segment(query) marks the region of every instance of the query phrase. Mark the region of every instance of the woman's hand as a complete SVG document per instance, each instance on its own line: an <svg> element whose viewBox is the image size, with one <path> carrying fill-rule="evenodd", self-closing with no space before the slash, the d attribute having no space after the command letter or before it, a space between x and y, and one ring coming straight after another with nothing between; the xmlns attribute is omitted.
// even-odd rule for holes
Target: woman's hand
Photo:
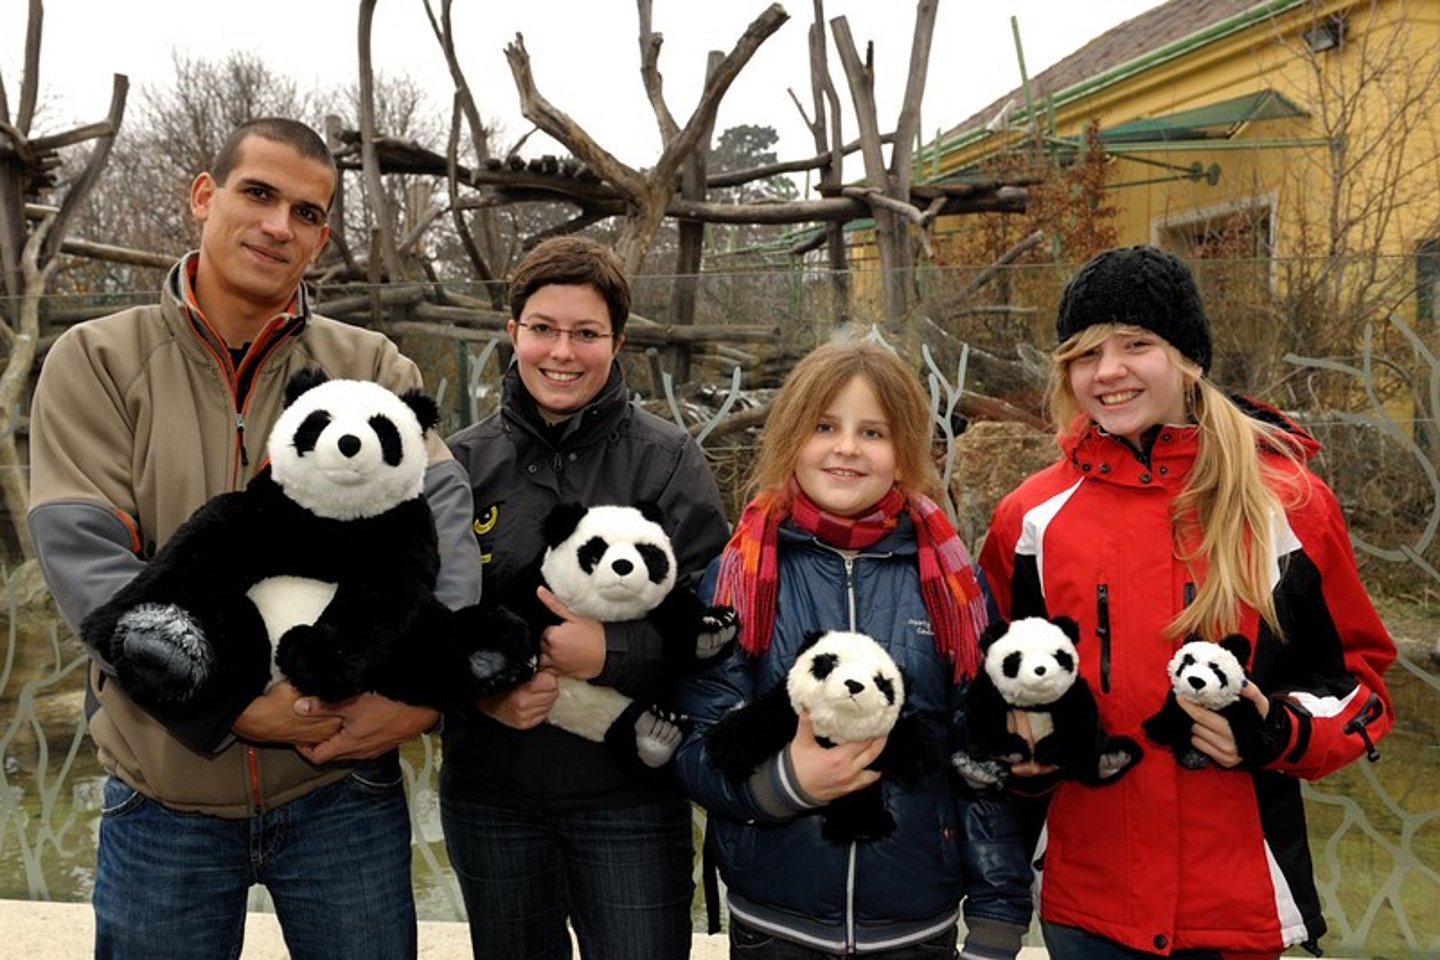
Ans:
<svg viewBox="0 0 1440 960"><path fill-rule="evenodd" d="M540 668L586 680L596 678L604 667L606 655L604 625L596 620L576 615L547 588L541 585L537 590L537 596L546 607L560 619L560 623L544 628L541 639Z"/></svg>
<svg viewBox="0 0 1440 960"><path fill-rule="evenodd" d="M1233 768L1244 760L1240 754L1232 728L1226 718L1216 712L1192 703L1182 697L1176 697L1177 703L1193 720L1191 743L1196 749L1222 767ZM1247 682L1241 691L1241 698L1251 700L1262 720L1268 716L1270 706L1269 700L1253 682Z"/></svg>
<svg viewBox="0 0 1440 960"><path fill-rule="evenodd" d="M483 698L477 701L477 708L484 714L500 723L517 730L532 729L545 721L559 696L558 678L551 672L542 670L525 683L505 693Z"/></svg>
<svg viewBox="0 0 1440 960"><path fill-rule="evenodd" d="M789 748L799 787L809 797L825 803L870 785L880 779L880 772L866 769L883 751L887 738L883 736L826 747L816 741L808 710L799 714L796 734Z"/></svg>

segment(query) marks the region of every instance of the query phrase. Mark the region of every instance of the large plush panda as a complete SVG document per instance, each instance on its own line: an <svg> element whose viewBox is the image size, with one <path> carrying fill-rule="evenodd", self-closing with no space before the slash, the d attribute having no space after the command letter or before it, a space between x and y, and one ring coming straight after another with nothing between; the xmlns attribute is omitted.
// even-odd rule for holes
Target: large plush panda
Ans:
<svg viewBox="0 0 1440 960"><path fill-rule="evenodd" d="M966 755L953 761L964 776L968 762L1013 764L1028 761L1058 767L1062 773L1093 785L1112 782L1137 762L1143 753L1138 743L1129 737L1108 735L1101 722L1093 693L1078 669L1078 625L1068 617L1044 618L1031 616L1008 623L998 621L989 625L979 641L984 658L982 669L967 688L965 701ZM1026 712L1034 740L1033 754L1025 740L1008 727L1008 716L1014 709Z"/></svg>
<svg viewBox="0 0 1440 960"><path fill-rule="evenodd" d="M527 627L508 613L475 607L451 612L433 596L439 562L435 526L422 492L427 459L422 435L438 421L435 404L418 391L399 396L371 382L327 379L323 373L302 370L286 384L286 407L268 438L269 465L244 490L215 496L182 525L139 575L85 620L81 635L113 668L129 698L161 719L181 725L201 704L219 695L239 703L264 691L275 667L301 691L334 703L367 690L415 704L458 705L524 680L533 670Z"/></svg>
<svg viewBox="0 0 1440 960"><path fill-rule="evenodd" d="M817 631L809 634L784 682L753 701L729 712L706 731L705 744L708 764L733 780L742 781L794 739L800 710L808 711L816 740L826 747L888 734L886 746L871 767L883 773L882 780L827 803L820 812L823 838L840 843L878 839L892 833L896 823L884 804L883 781L914 783L933 766L937 736L935 719L904 711L906 681L887 650L868 635L843 631Z"/></svg>
<svg viewBox="0 0 1440 960"><path fill-rule="evenodd" d="M1248 682L1244 666L1250 655L1250 643L1243 635L1233 634L1216 643L1194 638L1181 645L1168 663L1167 672L1171 685L1162 708L1143 722L1142 729L1152 741L1171 748L1181 766L1188 769L1202 769L1210 764L1210 758L1195 748L1191 741L1193 720L1176 702L1179 697L1221 714L1229 722L1241 757L1252 760L1273 755L1276 748L1264 723L1253 703L1241 697L1241 691Z"/></svg>
<svg viewBox="0 0 1440 960"><path fill-rule="evenodd" d="M544 549L540 557L518 575L505 603L540 632L559 619L536 597L536 588L543 584L573 613L607 623L648 619L665 639L669 665L678 672L692 669L723 651L737 633L737 619L730 607L706 607L689 590L676 588L677 566L671 542L662 525L663 518L655 504L586 506L567 501L556 505L543 520ZM641 703L609 687L563 676L559 678L559 698L546 719L552 725L595 742L607 743L618 760L640 772L657 769L671 760L687 728L687 718L658 704Z"/></svg>

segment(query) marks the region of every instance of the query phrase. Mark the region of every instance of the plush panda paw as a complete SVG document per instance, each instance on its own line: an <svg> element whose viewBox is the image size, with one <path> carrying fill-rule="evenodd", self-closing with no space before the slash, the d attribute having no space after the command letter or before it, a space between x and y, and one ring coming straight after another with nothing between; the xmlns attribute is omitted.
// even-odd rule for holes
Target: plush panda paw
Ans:
<svg viewBox="0 0 1440 960"><path fill-rule="evenodd" d="M739 623L737 613L729 606L710 606L704 612L701 619L701 626L696 638L695 656L697 660L707 660L722 652L733 640L738 632Z"/></svg>
<svg viewBox="0 0 1440 960"><path fill-rule="evenodd" d="M983 760L975 758L963 751L958 751L951 756L951 763L962 781L973 790L978 791L1002 789L1010 777L1007 765L995 760Z"/></svg>
<svg viewBox="0 0 1440 960"><path fill-rule="evenodd" d="M1193 746L1186 746L1176 751L1176 760L1179 766L1188 770L1198 770L1203 769L1211 765L1211 759Z"/></svg>
<svg viewBox="0 0 1440 960"><path fill-rule="evenodd" d="M211 681L215 672L214 652L201 627L185 609L173 604L146 603L135 607L119 617L115 631L116 669L119 680L128 693L150 701L183 704L190 700Z"/></svg>
<svg viewBox="0 0 1440 960"><path fill-rule="evenodd" d="M662 767L672 759L689 726L689 718L683 714L665 710L657 706L652 706L640 713L634 723L637 756L641 762L652 769Z"/></svg>
<svg viewBox="0 0 1440 960"><path fill-rule="evenodd" d="M290 628L280 639L276 649L275 663L284 674L303 694L316 696L326 702L333 703L345 700L363 691L363 664L355 657L348 654L336 631L326 626L301 624Z"/></svg>
<svg viewBox="0 0 1440 960"><path fill-rule="evenodd" d="M538 665L538 658L533 654L523 659L516 659L504 652L490 649L480 649L471 653L467 659L472 696L479 697L506 691L527 681L533 676Z"/></svg>
<svg viewBox="0 0 1440 960"><path fill-rule="evenodd" d="M1106 739L1097 761L1096 772L1097 780L1103 783L1113 781L1141 760L1143 752L1139 744L1131 738L1123 736L1113 736Z"/></svg>

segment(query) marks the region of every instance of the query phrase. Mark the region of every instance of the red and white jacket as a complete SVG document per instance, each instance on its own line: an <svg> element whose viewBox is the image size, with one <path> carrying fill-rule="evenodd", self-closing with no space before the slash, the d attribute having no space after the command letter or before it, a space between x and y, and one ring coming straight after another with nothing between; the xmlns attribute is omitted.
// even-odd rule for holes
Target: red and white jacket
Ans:
<svg viewBox="0 0 1440 960"><path fill-rule="evenodd" d="M1144 455L1093 426L1063 443L1065 459L1032 475L998 505L979 560L1002 611L1010 617L1067 614L1081 625L1080 662L1109 733L1131 735L1147 747L1143 760L1116 783L1094 789L1064 780L1052 794L1036 860L1043 859L1039 906L1043 919L1093 932L1134 948L1158 953L1197 948L1279 952L1284 946L1316 940L1326 929L1312 875L1299 779L1317 779L1368 753L1393 723L1392 706L1381 677L1396 653L1360 581L1345 523L1332 491L1307 468L1270 456L1303 492L1272 525L1277 564L1271 575L1283 639L1275 636L1252 609L1243 610L1240 629L1252 642L1251 677L1270 698L1281 750L1254 768L1183 770L1168 749L1145 740L1140 724L1161 707L1169 687L1166 665L1179 642L1164 631L1196 593L1204 565L1177 559L1170 510L1195 460L1197 427L1161 427ZM1310 455L1319 445L1288 422ZM1277 421L1278 414L1255 405L1251 415Z"/></svg>

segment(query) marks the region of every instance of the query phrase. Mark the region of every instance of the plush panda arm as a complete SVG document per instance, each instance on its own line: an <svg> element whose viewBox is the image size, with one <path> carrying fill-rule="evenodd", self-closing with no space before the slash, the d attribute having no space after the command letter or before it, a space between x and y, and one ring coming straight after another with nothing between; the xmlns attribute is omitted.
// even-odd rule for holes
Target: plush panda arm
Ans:
<svg viewBox="0 0 1440 960"><path fill-rule="evenodd" d="M1193 722L1189 715L1179 706L1175 692L1167 691L1165 702L1159 711L1143 721L1142 728L1146 736L1160 745L1174 747L1189 743Z"/></svg>
<svg viewBox="0 0 1440 960"><path fill-rule="evenodd" d="M872 766L887 778L908 785L914 785L927 773L939 768L937 754L943 742L944 721L938 714L903 712L888 737L885 748Z"/></svg>
<svg viewBox="0 0 1440 960"><path fill-rule="evenodd" d="M798 722L783 683L756 700L732 710L711 726L705 735L707 759L711 766L732 780L738 781L746 779L764 762L781 751L795 736Z"/></svg>
<svg viewBox="0 0 1440 960"><path fill-rule="evenodd" d="M982 672L968 686L964 705L966 749L973 758L984 759L1007 756L1014 752L1018 742L1020 747L1025 743L1007 728L1007 720L1011 707L1006 703L989 677Z"/></svg>

